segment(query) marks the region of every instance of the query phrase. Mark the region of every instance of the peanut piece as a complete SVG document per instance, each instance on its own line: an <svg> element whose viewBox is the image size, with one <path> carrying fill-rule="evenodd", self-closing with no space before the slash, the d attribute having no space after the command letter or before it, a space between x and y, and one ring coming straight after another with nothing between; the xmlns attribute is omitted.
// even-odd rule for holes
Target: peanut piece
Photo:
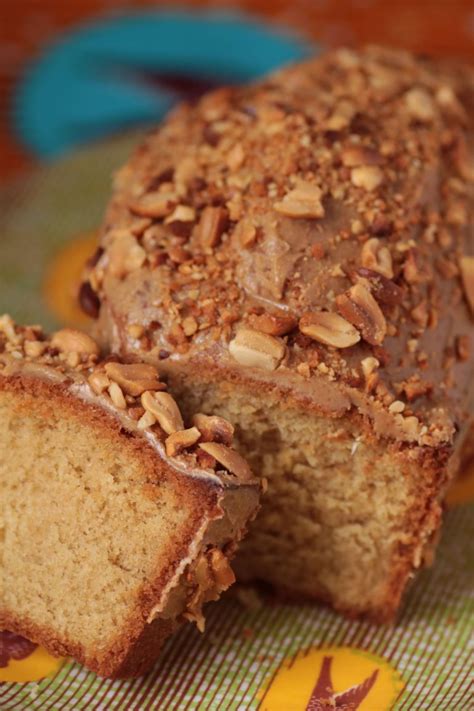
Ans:
<svg viewBox="0 0 474 711"><path fill-rule="evenodd" d="M184 450L194 445L200 438L201 434L197 427L191 427L191 428L178 431L169 435L165 441L166 452L168 456L175 456Z"/></svg>
<svg viewBox="0 0 474 711"><path fill-rule="evenodd" d="M126 402L122 391L120 387L116 382L112 382L108 388L108 392L114 405L117 409L124 410L126 409Z"/></svg>
<svg viewBox="0 0 474 711"><path fill-rule="evenodd" d="M216 246L227 226L228 213L224 208L207 206L202 213L198 229L201 246L206 249Z"/></svg>
<svg viewBox="0 0 474 711"><path fill-rule="evenodd" d="M367 166L356 167L351 170L351 181L354 186L362 188L368 191L374 191L383 181L383 174L381 170L378 166Z"/></svg>
<svg viewBox="0 0 474 711"><path fill-rule="evenodd" d="M153 365L144 363L136 364L125 364L114 362L109 362L105 364L105 371L111 380L116 381L128 395L136 396L140 395L147 390L162 390L166 388L165 384L160 382L158 373L156 369Z"/></svg>
<svg viewBox="0 0 474 711"><path fill-rule="evenodd" d="M290 315L277 315L266 313L259 315L251 315L249 319L250 325L256 330L274 336L282 336L287 334L297 326L297 319Z"/></svg>
<svg viewBox="0 0 474 711"><path fill-rule="evenodd" d="M218 416L209 416L198 412L193 418L193 424L197 427L201 434L203 441L209 441L218 442L227 445L231 445L233 440L234 428L230 422L223 418Z"/></svg>
<svg viewBox="0 0 474 711"><path fill-rule="evenodd" d="M243 328L238 331L235 337L229 344L229 351L232 357L242 365L250 367L258 367L267 370L275 370L283 359L286 350L285 345L280 339L252 329Z"/></svg>
<svg viewBox="0 0 474 711"><path fill-rule="evenodd" d="M350 288L346 294L339 295L336 299L336 303L339 313L359 330L366 341L373 345L380 345L384 340L387 330L387 326L384 315L371 293L365 287L360 284L356 284Z"/></svg>
<svg viewBox="0 0 474 711"><path fill-rule="evenodd" d="M357 343L360 339L360 335L356 329L346 320L337 314L329 312L308 312L301 317L299 324L300 331L305 335L321 343L338 348L347 348Z"/></svg>
<svg viewBox="0 0 474 711"><path fill-rule="evenodd" d="M64 353L76 353L90 355L99 355L99 348L94 339L84 332L75 329L65 328L54 333L51 339L51 346Z"/></svg>
<svg viewBox="0 0 474 711"><path fill-rule="evenodd" d="M184 426L181 414L177 404L171 395L166 392L155 392L145 391L141 396L141 402L146 411L152 412L159 424L166 434L172 434L179 430L183 430Z"/></svg>
<svg viewBox="0 0 474 711"><path fill-rule="evenodd" d="M226 469L237 477L240 481L248 481L252 479L253 475L247 462L234 450L222 444L215 442L205 442L199 444L199 447L208 454L210 455Z"/></svg>
<svg viewBox="0 0 474 711"><path fill-rule="evenodd" d="M379 239L374 237L366 241L362 248L361 259L363 267L379 273L389 279L392 279L394 275L393 270L391 253L387 247L383 245Z"/></svg>
<svg viewBox="0 0 474 711"><path fill-rule="evenodd" d="M322 190L317 186L305 181L301 181L298 186L288 192L281 201L274 204L274 210L285 216L297 218L320 218L324 217L325 211L321 200L322 196Z"/></svg>

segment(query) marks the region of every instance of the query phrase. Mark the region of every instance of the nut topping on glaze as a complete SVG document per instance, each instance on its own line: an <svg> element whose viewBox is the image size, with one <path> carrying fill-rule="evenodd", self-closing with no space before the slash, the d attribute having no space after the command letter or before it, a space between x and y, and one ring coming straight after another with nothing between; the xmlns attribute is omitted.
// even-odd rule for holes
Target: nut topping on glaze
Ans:
<svg viewBox="0 0 474 711"><path fill-rule="evenodd" d="M277 212L287 217L300 218L320 218L324 217L325 211L322 202L322 190L317 186L302 180L299 185L284 196L283 200L275 203L274 208Z"/></svg>
<svg viewBox="0 0 474 711"><path fill-rule="evenodd" d="M72 353L92 355L99 355L99 348L94 339L85 333L75 329L66 328L53 333L51 340L51 346L64 353Z"/></svg>
<svg viewBox="0 0 474 711"><path fill-rule="evenodd" d="M144 195L139 199L134 201L129 205L132 212L140 216L154 218L159 218L168 216L173 210L177 202L176 195L167 193L148 193Z"/></svg>
<svg viewBox="0 0 474 711"><path fill-rule="evenodd" d="M284 343L280 339L252 329L242 328L238 332L234 339L229 344L229 351L232 357L241 364L247 366L261 368L265 370L275 370L284 358L286 348Z"/></svg>
<svg viewBox="0 0 474 711"><path fill-rule="evenodd" d="M222 444L215 442L203 442L198 445L203 451L210 455L226 469L237 477L240 481L247 481L253 477L252 473L246 461L234 450Z"/></svg>
<svg viewBox="0 0 474 711"><path fill-rule="evenodd" d="M349 167L355 167L369 165L379 165L381 161L381 157L375 150L358 145L354 145L344 148L341 154L341 159L344 166Z"/></svg>
<svg viewBox="0 0 474 711"><path fill-rule="evenodd" d="M225 209L218 207L206 207L203 212L199 224L199 237L202 248L212 248L216 246L226 228L227 222L227 212Z"/></svg>
<svg viewBox="0 0 474 711"><path fill-rule="evenodd" d="M216 442L230 446L232 444L234 432L234 428L230 422L223 418L218 416L209 416L198 412L193 418L193 423L200 433L204 442Z"/></svg>
<svg viewBox="0 0 474 711"><path fill-rule="evenodd" d="M424 88L414 88L405 93L405 104L410 115L415 119L421 122L431 122L435 117L435 105L431 96Z"/></svg>
<svg viewBox="0 0 474 711"><path fill-rule="evenodd" d="M383 181L383 174L380 168L376 166L364 165L366 166L356 167L351 170L351 180L354 186L369 191L373 191L381 185Z"/></svg>
<svg viewBox="0 0 474 711"><path fill-rule="evenodd" d="M142 266L146 259L146 252L137 242L136 238L130 234L122 232L114 237L109 252L109 269L111 274L120 279Z"/></svg>
<svg viewBox="0 0 474 711"><path fill-rule="evenodd" d="M112 382L108 388L108 392L113 404L117 409L122 410L126 410L127 404L124 395L120 387L116 382Z"/></svg>
<svg viewBox="0 0 474 711"><path fill-rule="evenodd" d="M265 378L263 370L290 387L294 377L305 378L300 384L316 395L323 378L350 397L356 389L369 407L387 412L391 403L401 397L420 421L422 426L432 427L431 409L463 390L470 375L461 336L470 334L466 305L461 298L461 258L469 244L474 156L468 97L472 83L472 68L381 48L368 48L355 52L330 52L299 66L290 67L261 82L220 92L177 110L150 135L127 164L110 204L101 237L102 255L86 276L93 290L90 312L98 314L118 353L123 343L134 359L146 352L146 361L162 353L179 363L199 357L213 359L229 344L230 356L221 365L243 379ZM430 386L429 396L410 400L396 389L419 373ZM132 239L123 243L125 255L113 266L112 245L124 232ZM126 324L140 322L144 311L143 332L131 341ZM261 368L260 376L238 366ZM472 278L463 282L467 300ZM370 357L380 364L369 373ZM122 281L107 278L115 272Z"/></svg>
<svg viewBox="0 0 474 711"><path fill-rule="evenodd" d="M249 323L255 330L274 336L282 336L287 334L297 326L297 319L290 315L278 315L267 313L258 315L252 314L249 318Z"/></svg>
<svg viewBox="0 0 474 711"><path fill-rule="evenodd" d="M191 428L178 431L169 435L165 441L166 452L168 456L175 456L182 452L182 451L191 447L198 442L201 436L200 431L195 427L191 427Z"/></svg>
<svg viewBox="0 0 474 711"><path fill-rule="evenodd" d="M155 367L150 364L125 364L114 362L109 362L105 364L105 372L109 378L119 384L126 393L133 396L137 396L148 390L165 390L165 384L159 381L158 373Z"/></svg>
<svg viewBox="0 0 474 711"><path fill-rule="evenodd" d="M129 428L132 433L146 433L162 443L169 458L181 455L193 470L227 469L243 482L253 479L249 466L232 448L234 427L222 417L200 413L194 416L192 425L185 428L179 408L173 397L162 389L167 386L159 380L158 370L150 363L123 363L116 360L98 360L96 343L87 334L71 329L64 329L49 337L37 326L19 327L9 316L0 316L0 379L21 374L51 382L63 384L72 394L93 402L96 407L104 406L108 413L114 410L121 428ZM203 443L204 448L200 449L198 443ZM71 353L77 357L71 360ZM91 353L85 352L86 346Z"/></svg>
<svg viewBox="0 0 474 711"><path fill-rule="evenodd" d="M237 225L234 231L233 235L239 242L242 247L248 247L252 245L257 238L257 229L250 219L243 218Z"/></svg>
<svg viewBox="0 0 474 711"><path fill-rule="evenodd" d="M93 391L97 394L102 394L110 385L110 381L108 377L104 371L97 369L99 370L94 370L88 378L88 381Z"/></svg>
<svg viewBox="0 0 474 711"><path fill-rule="evenodd" d="M474 316L474 256L463 256L460 260L460 266L465 296L468 303Z"/></svg>
<svg viewBox="0 0 474 711"><path fill-rule="evenodd" d="M389 250L379 239L374 237L366 241L362 247L361 260L363 267L379 273L389 279L393 279L393 270L391 254Z"/></svg>
<svg viewBox="0 0 474 711"><path fill-rule="evenodd" d="M336 297L336 303L338 310L342 316L359 329L364 339L369 343L373 345L380 345L384 340L387 330L387 325L383 313L372 295L365 287L360 284L356 284L345 293Z"/></svg>
<svg viewBox="0 0 474 711"><path fill-rule="evenodd" d="M374 298L381 303L393 306L402 303L403 291L399 286L379 272L362 267L349 275L353 282L360 284L373 294Z"/></svg>
<svg viewBox="0 0 474 711"><path fill-rule="evenodd" d="M161 427L168 435L184 429L184 425L180 411L176 402L172 396L166 392L154 392L147 391L142 394L141 398L141 402L146 411L151 413L156 419Z"/></svg>
<svg viewBox="0 0 474 711"><path fill-rule="evenodd" d="M299 324L300 331L306 336L321 343L338 348L347 348L357 343L360 339L360 335L356 329L345 319L335 313L327 312L308 312L301 317Z"/></svg>

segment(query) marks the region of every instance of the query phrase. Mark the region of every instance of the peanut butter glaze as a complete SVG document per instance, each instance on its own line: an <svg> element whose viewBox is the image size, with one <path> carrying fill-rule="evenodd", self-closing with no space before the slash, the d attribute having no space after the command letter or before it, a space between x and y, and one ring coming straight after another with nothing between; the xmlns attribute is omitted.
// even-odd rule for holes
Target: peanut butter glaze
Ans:
<svg viewBox="0 0 474 711"><path fill-rule="evenodd" d="M154 131L117 175L101 238L101 254L85 278L101 302L97 331L114 352L158 364L163 371L205 367L248 382L260 381L289 392L336 416L352 408L376 422L376 432L427 446L449 441L467 414L473 371L473 327L468 305L474 246L473 70L465 65L420 60L405 52L368 48L358 52L339 50L275 74L255 85L210 93L194 106L182 106Z"/></svg>

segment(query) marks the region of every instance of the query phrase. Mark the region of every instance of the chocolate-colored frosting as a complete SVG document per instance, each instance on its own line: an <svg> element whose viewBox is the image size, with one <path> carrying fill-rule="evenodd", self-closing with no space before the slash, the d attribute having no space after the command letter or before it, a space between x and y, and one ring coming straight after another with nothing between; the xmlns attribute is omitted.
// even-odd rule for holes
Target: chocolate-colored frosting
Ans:
<svg viewBox="0 0 474 711"><path fill-rule="evenodd" d="M181 106L144 142L116 176L114 192L105 219L96 263L86 271L87 295L96 294L100 302L98 332L113 351L159 363L163 369L212 368L221 376L263 382L286 391L326 413L340 414L353 408L374 420L377 433L428 446L450 441L469 410L468 393L473 373L474 338L469 306L473 288L474 230L474 70L465 65L416 58L405 52L369 47L360 51L338 50L311 61L285 69L250 87L215 90L192 106Z"/></svg>

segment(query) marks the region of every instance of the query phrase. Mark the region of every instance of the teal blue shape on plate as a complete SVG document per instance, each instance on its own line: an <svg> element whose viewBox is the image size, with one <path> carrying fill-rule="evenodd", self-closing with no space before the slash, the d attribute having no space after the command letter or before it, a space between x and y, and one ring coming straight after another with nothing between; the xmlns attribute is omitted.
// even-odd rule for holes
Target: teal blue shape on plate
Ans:
<svg viewBox="0 0 474 711"><path fill-rule="evenodd" d="M165 114L176 100L187 95L179 87L196 84L199 89L220 84L245 82L256 78L285 63L300 60L318 49L300 38L277 30L244 15L238 14L151 11L105 19L83 26L48 48L26 73L17 90L14 105L14 124L21 140L29 149L42 158L52 158L77 145L100 138L132 125L156 122ZM172 84L177 79L178 89Z"/></svg>

